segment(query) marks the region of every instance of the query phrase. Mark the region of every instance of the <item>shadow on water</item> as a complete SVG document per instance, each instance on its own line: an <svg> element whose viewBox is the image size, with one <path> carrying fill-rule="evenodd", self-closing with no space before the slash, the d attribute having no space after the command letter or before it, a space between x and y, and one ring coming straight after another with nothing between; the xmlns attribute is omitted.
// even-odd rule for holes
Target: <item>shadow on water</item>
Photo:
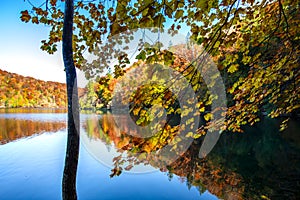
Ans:
<svg viewBox="0 0 300 200"><path fill-rule="evenodd" d="M132 165L143 163L148 164L164 172L167 172L170 179L175 175L179 176L185 181L188 188L196 187L201 194L206 190L220 198L229 199L300 199L300 138L299 134L300 130L299 121L290 121L289 128L283 132L279 132L279 120L269 119L265 118L259 123L252 127L245 127L245 133L223 133L214 149L206 158L202 159L198 157L199 150L203 137L193 141L189 149L174 162L167 166L163 166L161 162L155 157L155 151L165 145L164 141L158 142L154 140L137 138L124 132L120 132L115 124L111 115L104 115L98 118L87 119L84 127L90 139L103 141L109 146L114 145L118 150L121 156L112 157L115 167L112 176L120 175L123 170L131 171ZM125 160L121 154L125 152L129 155ZM126 162L128 166L121 166ZM129 126L126 131L131 131Z"/></svg>

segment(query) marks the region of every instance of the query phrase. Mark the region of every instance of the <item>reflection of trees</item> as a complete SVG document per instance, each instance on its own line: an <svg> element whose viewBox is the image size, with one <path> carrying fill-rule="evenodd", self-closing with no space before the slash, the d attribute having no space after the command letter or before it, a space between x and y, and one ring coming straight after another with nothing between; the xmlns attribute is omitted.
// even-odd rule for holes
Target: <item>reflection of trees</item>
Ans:
<svg viewBox="0 0 300 200"><path fill-rule="evenodd" d="M243 177L234 171L229 169L223 168L222 165L218 165L211 160L207 159L201 159L198 157L199 147L199 142L194 142L185 154L178 159L169 166L167 168L169 174L176 174L177 176L184 177L188 187L194 186L198 188L199 192L202 193L207 189L213 194L219 197L226 199L243 199L243 195L245 191L245 187Z"/></svg>
<svg viewBox="0 0 300 200"><path fill-rule="evenodd" d="M128 157L119 156L114 158L115 168L112 175L119 175L123 169L130 170L134 164L144 163L149 164L163 171L168 172L170 179L174 174L181 177L186 182L188 187L194 186L198 188L200 193L207 190L221 198L228 199L259 199L263 198L280 199L296 199L300 197L299 190L300 165L299 148L294 144L292 145L281 136L284 133L278 132L278 121L264 120L259 124L253 128L247 130L243 135L230 133L222 135L215 149L204 160L198 157L199 149L202 139L195 140L188 150L174 162L168 166L163 166L164 163L157 159L155 153L162 146L149 143L150 140L137 139L123 132L119 132L114 123L112 116L108 115L104 115L100 121L96 119L87 121L86 128L90 137L101 140L108 144L114 144L120 153L126 152ZM144 150L148 144L156 146L148 152ZM284 137L289 137L287 131ZM125 161L127 166L123 167Z"/></svg>
<svg viewBox="0 0 300 200"><path fill-rule="evenodd" d="M66 123L64 122L42 121L35 121L22 119L18 119L0 118L0 144L4 144L18 139L28 137L36 134L40 134L44 132L53 132L57 131L66 127Z"/></svg>
<svg viewBox="0 0 300 200"><path fill-rule="evenodd" d="M299 189L300 165L299 143L295 145L283 138L299 133L299 128L294 130L289 129L284 132L278 132L279 124L277 120L274 120L265 118L263 121L256 126L250 128L246 128L246 132L242 136L228 133L223 135L219 141L219 144L209 156L208 159L213 160L217 165L221 165L225 168L234 170L244 178L245 184L245 197L252 198L253 194L270 196L273 199L299 199L300 195Z"/></svg>

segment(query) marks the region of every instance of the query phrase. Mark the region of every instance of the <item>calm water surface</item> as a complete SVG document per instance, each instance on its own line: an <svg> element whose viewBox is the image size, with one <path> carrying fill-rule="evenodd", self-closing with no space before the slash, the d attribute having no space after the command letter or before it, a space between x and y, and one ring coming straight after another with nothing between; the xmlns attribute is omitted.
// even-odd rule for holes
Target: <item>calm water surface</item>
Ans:
<svg viewBox="0 0 300 200"><path fill-rule="evenodd" d="M128 171L124 170L121 175L110 178L111 171L114 166L113 159L121 154L120 148L125 150L127 138L114 131L111 115L87 115L81 115L81 143L77 182L78 199L219 199L261 199L265 198L276 199L300 199L300 141L299 137L300 131L299 121L291 121L289 129L284 132L278 132L279 121L266 119L256 126L241 134L234 133L227 133L222 136L213 150L206 159L199 159L197 155L201 140L194 141L186 153L169 166L165 168L159 167L158 163L152 162L146 166L142 164ZM0 199L61 199L61 184L66 143L66 114L57 110L17 110L0 110Z"/></svg>
<svg viewBox="0 0 300 200"><path fill-rule="evenodd" d="M0 151L0 195L1 199L61 199L61 185L66 143L66 114L62 113L42 110L40 113L35 110L33 112L24 110L16 112L11 110L6 112L2 110L0 114ZM110 178L111 170L108 166L103 164L93 157L81 143L77 182L78 199L218 199L207 191L201 194L196 187L188 188L183 178L175 176L170 180L166 172L161 172L157 170L145 174L125 173L117 177ZM88 116L82 116L83 120L87 120Z"/></svg>

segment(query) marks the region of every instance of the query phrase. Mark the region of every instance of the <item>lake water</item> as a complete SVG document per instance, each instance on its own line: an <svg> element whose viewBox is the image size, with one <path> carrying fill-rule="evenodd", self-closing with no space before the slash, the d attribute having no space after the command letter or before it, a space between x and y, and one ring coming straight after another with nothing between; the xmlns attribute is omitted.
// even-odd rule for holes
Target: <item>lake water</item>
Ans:
<svg viewBox="0 0 300 200"><path fill-rule="evenodd" d="M259 124L243 133L226 133L222 135L212 152L204 159L200 159L197 155L201 141L194 141L186 152L174 162L168 166L162 167L154 160L147 157L148 165L144 165L144 161L131 169L125 170L124 168L135 161L128 157L122 172L119 176L110 177L117 157L121 155L128 146L127 138L116 132L111 121L112 115L100 115L86 114L81 116L81 141L77 180L77 191L79 199L260 199L264 198L277 199L300 199L300 128L299 121L291 121L287 130L283 132L277 132L279 125L278 120L265 119ZM66 144L66 114L60 111L50 110L13 109L0 111L0 199L61 199L61 186Z"/></svg>

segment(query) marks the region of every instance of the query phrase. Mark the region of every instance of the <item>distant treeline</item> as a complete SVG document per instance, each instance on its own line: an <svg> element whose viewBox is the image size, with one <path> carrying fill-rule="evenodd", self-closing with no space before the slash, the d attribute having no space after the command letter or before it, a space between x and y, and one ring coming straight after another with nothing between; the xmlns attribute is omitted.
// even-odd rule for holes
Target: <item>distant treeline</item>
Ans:
<svg viewBox="0 0 300 200"><path fill-rule="evenodd" d="M66 84L56 82L39 80L31 77L27 77L1 70L0 71L0 107L5 108L28 107L37 107L58 108L62 108L66 107L67 103ZM79 88L79 95L82 95L84 93L84 89Z"/></svg>

